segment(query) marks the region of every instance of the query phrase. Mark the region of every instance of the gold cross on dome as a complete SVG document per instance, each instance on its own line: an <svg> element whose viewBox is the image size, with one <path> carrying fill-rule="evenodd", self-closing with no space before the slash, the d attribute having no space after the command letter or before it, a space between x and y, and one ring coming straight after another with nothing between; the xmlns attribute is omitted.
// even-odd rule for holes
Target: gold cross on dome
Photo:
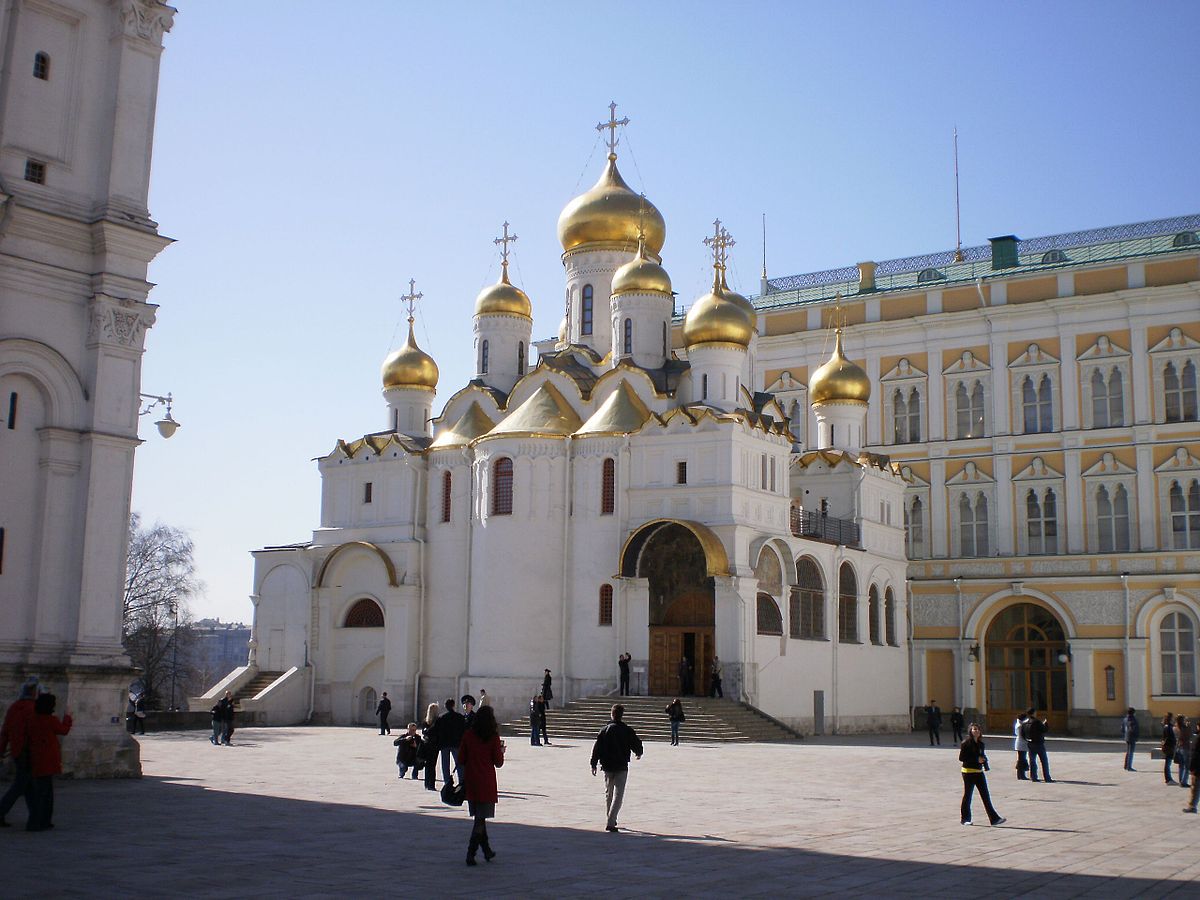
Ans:
<svg viewBox="0 0 1200 900"><path fill-rule="evenodd" d="M509 253L509 244L518 241L518 236L514 234L509 235L509 221L503 222L503 233L501 237L494 239L494 244L502 247L501 251L502 265L507 270Z"/></svg>
<svg viewBox="0 0 1200 900"><path fill-rule="evenodd" d="M409 279L410 290L408 294L401 297L400 300L407 305L408 315L408 319L410 323L414 320L414 310L417 301L423 298L423 294L415 291L415 279Z"/></svg>
<svg viewBox="0 0 1200 900"><path fill-rule="evenodd" d="M728 248L736 243L729 232L723 226L719 218L714 221L714 235L704 239L703 243L712 251L715 266L723 268L726 263Z"/></svg>
<svg viewBox="0 0 1200 900"><path fill-rule="evenodd" d="M597 124L596 129L599 133L607 129L611 132L607 140L610 158L615 158L616 154L616 148L619 142L617 135L617 127L628 125L630 120L627 116L617 121L615 114L617 105L614 101L609 103L610 114L610 118L607 123L603 122Z"/></svg>

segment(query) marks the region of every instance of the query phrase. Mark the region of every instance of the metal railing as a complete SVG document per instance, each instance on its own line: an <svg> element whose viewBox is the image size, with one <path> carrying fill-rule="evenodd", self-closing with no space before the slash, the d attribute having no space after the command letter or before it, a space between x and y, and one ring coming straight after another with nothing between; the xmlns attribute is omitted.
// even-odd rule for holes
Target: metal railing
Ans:
<svg viewBox="0 0 1200 900"><path fill-rule="evenodd" d="M857 523L851 520L832 517L822 513L807 510L799 506L793 506L791 510L790 523L792 534L797 537L807 537L847 546L860 547L860 529Z"/></svg>

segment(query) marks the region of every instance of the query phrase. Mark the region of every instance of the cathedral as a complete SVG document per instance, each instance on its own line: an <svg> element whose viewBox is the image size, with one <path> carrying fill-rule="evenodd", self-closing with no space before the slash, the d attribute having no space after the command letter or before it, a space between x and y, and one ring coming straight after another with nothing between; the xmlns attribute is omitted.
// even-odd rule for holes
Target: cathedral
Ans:
<svg viewBox="0 0 1200 900"><path fill-rule="evenodd" d="M805 733L908 729L909 680L903 474L886 456L864 450L871 380L843 354L841 329L828 336L833 351L802 387L783 380L774 394L755 390L760 318L749 300L729 288L724 272L731 240L718 221L707 243L713 254L712 285L679 320L663 252L667 227L657 208L625 183L618 168L615 106L607 124L608 159L596 185L569 202L558 218L567 308L556 338L533 344L531 299L508 276L509 226L499 238L502 274L476 300L471 317L475 376L435 411L440 370L413 337L414 284L410 283L408 340L382 363L383 429L340 441L318 461L322 482L321 516L309 542L255 551L251 659L209 692L240 691L248 719L268 724L368 722L383 691L406 716L434 701L485 689L502 717L523 712L547 668L553 672L556 700L616 693L619 654L632 654L633 688L638 693L677 694L683 660L694 673L694 691L705 694L718 658L724 692ZM793 421L815 421L812 443L799 441Z"/></svg>

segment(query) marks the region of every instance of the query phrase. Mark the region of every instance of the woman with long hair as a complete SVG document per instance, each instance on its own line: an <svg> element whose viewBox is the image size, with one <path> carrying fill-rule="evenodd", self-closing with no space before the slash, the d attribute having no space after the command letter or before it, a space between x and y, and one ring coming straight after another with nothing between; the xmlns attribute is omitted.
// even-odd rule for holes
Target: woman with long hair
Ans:
<svg viewBox="0 0 1200 900"><path fill-rule="evenodd" d="M458 750L458 760L466 793L469 812L474 821L467 852L466 865L476 865L475 854L482 847L485 860L489 863L496 855L490 844L485 820L494 817L498 794L496 770L504 764L504 742L500 739L493 709L489 706L478 709L470 727L464 734Z"/></svg>
<svg viewBox="0 0 1200 900"><path fill-rule="evenodd" d="M424 785L427 790L437 790L435 783L436 771L436 762L438 755L438 743L435 729L440 709L438 703L434 702L429 704L424 721L419 752L419 758L424 768Z"/></svg>
<svg viewBox="0 0 1200 900"><path fill-rule="evenodd" d="M960 824L965 825L972 825L971 805L973 792L978 790L991 824L995 826L1002 824L1006 821L994 808L991 801L984 772L989 768L980 727L976 722L969 725L967 737L961 744L959 757L964 787L961 809Z"/></svg>

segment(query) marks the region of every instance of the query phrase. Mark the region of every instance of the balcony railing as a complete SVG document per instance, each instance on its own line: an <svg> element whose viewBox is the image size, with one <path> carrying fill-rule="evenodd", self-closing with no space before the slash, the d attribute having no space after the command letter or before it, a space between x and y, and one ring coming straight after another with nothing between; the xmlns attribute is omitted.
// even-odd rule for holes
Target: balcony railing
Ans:
<svg viewBox="0 0 1200 900"><path fill-rule="evenodd" d="M812 538L842 545L856 547L860 546L860 530L858 524L852 520L836 518L822 513L803 509L794 505L791 509L790 523L791 531L794 536Z"/></svg>

